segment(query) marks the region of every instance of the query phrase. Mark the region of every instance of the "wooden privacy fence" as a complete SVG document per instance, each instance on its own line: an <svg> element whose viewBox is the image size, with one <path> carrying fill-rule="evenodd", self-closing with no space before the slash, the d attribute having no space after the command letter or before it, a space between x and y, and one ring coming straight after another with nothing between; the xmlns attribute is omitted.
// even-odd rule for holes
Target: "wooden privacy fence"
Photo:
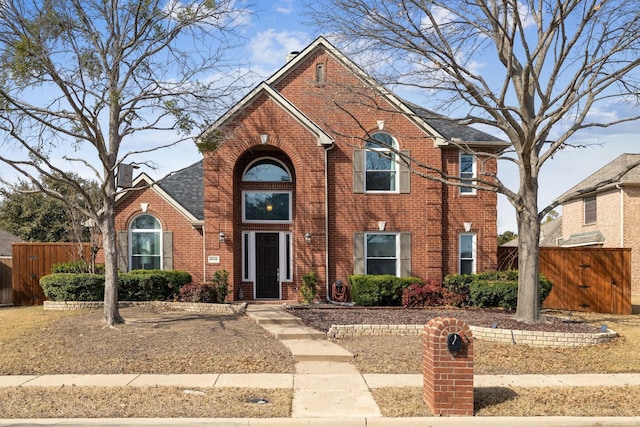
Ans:
<svg viewBox="0 0 640 427"><path fill-rule="evenodd" d="M49 242L43 243L23 242L25 243L12 243L12 266L13 300L13 306L40 305L46 299L39 284L40 277L51 273L51 265L82 259L80 253L80 247L78 243ZM85 259L89 260L90 248L89 243L83 244L82 248Z"/></svg>
<svg viewBox="0 0 640 427"><path fill-rule="evenodd" d="M631 295L631 248L576 248L540 247L540 270L553 284L552 291L543 304L544 308L616 314L632 314ZM517 248L500 247L498 253L499 269L518 268Z"/></svg>
<svg viewBox="0 0 640 427"><path fill-rule="evenodd" d="M0 256L0 305L8 304L12 304L12 257Z"/></svg>

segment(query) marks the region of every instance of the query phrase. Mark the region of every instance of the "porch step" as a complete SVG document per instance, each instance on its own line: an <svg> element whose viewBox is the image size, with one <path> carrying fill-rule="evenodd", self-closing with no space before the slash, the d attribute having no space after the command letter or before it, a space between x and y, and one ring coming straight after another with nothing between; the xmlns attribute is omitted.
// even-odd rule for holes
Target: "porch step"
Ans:
<svg viewBox="0 0 640 427"><path fill-rule="evenodd" d="M326 340L326 334L313 328L308 327L301 324L296 325L284 324L268 324L260 323L260 326L270 332L277 340Z"/></svg>
<svg viewBox="0 0 640 427"><path fill-rule="evenodd" d="M326 339L326 333L307 326L302 323L301 319L285 311L281 307L253 305L249 304L246 310L246 314L289 348L296 362L353 362L353 354L334 343Z"/></svg>

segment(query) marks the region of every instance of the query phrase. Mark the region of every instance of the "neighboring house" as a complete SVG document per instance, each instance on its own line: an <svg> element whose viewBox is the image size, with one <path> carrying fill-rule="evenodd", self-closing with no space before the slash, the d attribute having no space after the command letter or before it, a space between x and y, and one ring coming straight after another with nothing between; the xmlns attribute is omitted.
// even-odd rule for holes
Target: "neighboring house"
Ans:
<svg viewBox="0 0 640 427"><path fill-rule="evenodd" d="M170 268L190 271L196 282L210 280L217 269L229 271L230 299L238 299L240 288L245 300L297 300L303 275L314 270L319 276L319 297L324 300L335 280L346 282L351 274L385 274L441 279L445 274L495 269L497 260L497 195L490 192L446 185L411 173L405 156L410 156L418 173L439 177L430 167L472 182L479 172L497 174L497 164L492 156L475 157L460 150L465 146L493 153L503 150L507 143L473 128L455 124L434 113L404 101L387 91L323 38L319 38L301 52L293 55L279 71L252 91L211 126L197 141L204 152L202 161L154 183L144 174L136 179L133 190L118 198L117 213L121 269L150 268ZM380 142L393 146L395 150L386 149Z"/></svg>
<svg viewBox="0 0 640 427"><path fill-rule="evenodd" d="M640 222L640 165L621 175L623 171L640 160L640 154L623 154L564 193L559 199L575 194L577 194L562 205L562 240L558 243L564 247L584 246L589 247L632 248L632 254L640 254L640 233L638 229ZM640 257L632 255L632 295L640 294ZM594 191L586 191L595 187Z"/></svg>
<svg viewBox="0 0 640 427"><path fill-rule="evenodd" d="M24 240L4 230L0 229L0 257L12 257L12 242L24 242Z"/></svg>
<svg viewBox="0 0 640 427"><path fill-rule="evenodd" d="M549 247L558 246L562 236L562 216L542 223L541 222L539 247ZM517 237L501 245L503 247L518 247L518 239Z"/></svg>

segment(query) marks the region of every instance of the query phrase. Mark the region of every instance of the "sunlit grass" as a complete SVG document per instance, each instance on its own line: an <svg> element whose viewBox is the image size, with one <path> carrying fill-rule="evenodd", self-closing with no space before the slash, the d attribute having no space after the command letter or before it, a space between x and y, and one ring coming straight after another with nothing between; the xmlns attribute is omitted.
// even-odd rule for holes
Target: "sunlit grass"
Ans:
<svg viewBox="0 0 640 427"><path fill-rule="evenodd" d="M0 343L6 342L10 341L30 332L39 330L45 326L61 318L71 316L76 316L87 312L79 311L45 311L43 306L28 306L26 307L16 307L0 309L0 324L3 326L0 329Z"/></svg>

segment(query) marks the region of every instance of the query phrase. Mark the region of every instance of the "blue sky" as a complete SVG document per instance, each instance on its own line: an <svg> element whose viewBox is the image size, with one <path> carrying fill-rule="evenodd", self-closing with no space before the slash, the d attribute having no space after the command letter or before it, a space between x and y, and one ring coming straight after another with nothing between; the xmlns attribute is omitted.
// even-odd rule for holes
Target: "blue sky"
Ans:
<svg viewBox="0 0 640 427"><path fill-rule="evenodd" d="M302 49L319 35L310 27L303 23L309 19L303 16L302 6L298 0L287 0L265 1L261 0L256 7L253 14L246 17L246 24L243 28L246 43L239 55L249 63L251 69L257 76L255 84L267 78L284 64L288 53ZM576 136L573 143L578 144L588 144L589 148L575 149L567 149L559 153L542 168L540 179L540 209L565 191L621 154L627 152L640 152L637 146L640 133L636 122ZM145 168L140 169L156 179L197 162L201 158L192 141L185 141L170 149L152 153L151 158L156 165L155 170ZM503 196L499 196L498 217L498 231L517 230L513 208ZM499 177L512 189L517 190L518 177L516 168L500 163ZM158 135L147 135L131 141L132 145L157 143ZM419 99L411 99L411 93L400 93L401 96L415 102L420 103ZM166 132L161 138L165 141L173 136ZM595 114L610 114L610 111L595 112ZM5 175L6 168L0 167Z"/></svg>

